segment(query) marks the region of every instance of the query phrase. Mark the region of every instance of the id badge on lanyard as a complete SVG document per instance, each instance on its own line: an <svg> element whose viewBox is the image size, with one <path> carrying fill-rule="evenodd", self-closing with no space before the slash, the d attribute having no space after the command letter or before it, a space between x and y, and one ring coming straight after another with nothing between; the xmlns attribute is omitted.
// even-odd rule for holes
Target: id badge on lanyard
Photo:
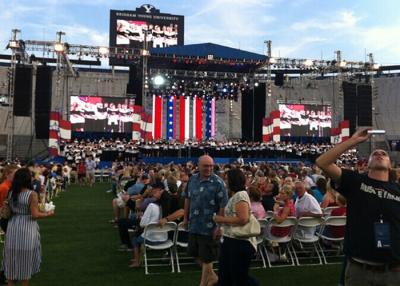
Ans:
<svg viewBox="0 0 400 286"><path fill-rule="evenodd" d="M379 221L374 223L375 244L376 248L381 249L386 249L391 248L391 241L390 232L391 234L390 227L390 223L384 221L381 216Z"/></svg>

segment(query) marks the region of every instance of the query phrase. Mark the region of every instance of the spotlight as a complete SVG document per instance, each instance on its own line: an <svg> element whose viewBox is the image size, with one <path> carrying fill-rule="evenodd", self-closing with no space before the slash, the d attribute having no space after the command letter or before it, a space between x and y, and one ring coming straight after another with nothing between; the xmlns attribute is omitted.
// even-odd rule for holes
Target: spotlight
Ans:
<svg viewBox="0 0 400 286"><path fill-rule="evenodd" d="M313 61L309 59L308 59L304 61L303 64L304 66L309 67L313 65Z"/></svg>
<svg viewBox="0 0 400 286"><path fill-rule="evenodd" d="M9 43L8 47L12 49L16 49L20 47L19 41L14 40L10 40Z"/></svg>
<svg viewBox="0 0 400 286"><path fill-rule="evenodd" d="M100 47L99 50L99 54L102 56L106 56L109 54L109 50L108 47Z"/></svg>
<svg viewBox="0 0 400 286"><path fill-rule="evenodd" d="M257 83L256 81L254 84L255 87L258 87L259 85L258 81Z"/></svg>
<svg viewBox="0 0 400 286"><path fill-rule="evenodd" d="M373 70L379 70L380 66L379 64L375 63L374 63L372 67Z"/></svg>
<svg viewBox="0 0 400 286"><path fill-rule="evenodd" d="M63 43L57 42L54 44L54 49L57 53L61 53L65 51L64 50L65 48Z"/></svg>
<svg viewBox="0 0 400 286"><path fill-rule="evenodd" d="M156 75L153 79L153 83L158 86L162 85L166 82L165 81L164 77L160 75Z"/></svg>
<svg viewBox="0 0 400 286"><path fill-rule="evenodd" d="M347 64L346 61L342 60L344 61L342 61L339 63L339 67L344 68L342 67L346 67Z"/></svg>

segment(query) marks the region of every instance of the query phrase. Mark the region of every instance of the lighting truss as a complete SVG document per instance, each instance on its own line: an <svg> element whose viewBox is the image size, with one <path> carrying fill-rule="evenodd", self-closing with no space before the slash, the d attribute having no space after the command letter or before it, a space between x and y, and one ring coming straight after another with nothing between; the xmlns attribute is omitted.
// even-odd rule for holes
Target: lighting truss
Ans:
<svg viewBox="0 0 400 286"><path fill-rule="evenodd" d="M64 53L69 55L84 56L97 57L95 58L104 57L113 57L119 55L127 55L139 58L143 55L142 49L132 48L126 48L99 46L79 45L64 43L65 49ZM54 47L57 42L55 41L46 41L26 40L25 43L25 50L28 51L47 53L56 53Z"/></svg>

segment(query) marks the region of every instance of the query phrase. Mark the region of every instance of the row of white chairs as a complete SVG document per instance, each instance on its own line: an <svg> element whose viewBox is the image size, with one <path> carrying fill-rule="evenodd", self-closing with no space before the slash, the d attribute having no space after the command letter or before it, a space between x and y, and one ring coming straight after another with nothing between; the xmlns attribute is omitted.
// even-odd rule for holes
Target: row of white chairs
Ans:
<svg viewBox="0 0 400 286"><path fill-rule="evenodd" d="M344 227L346 224L346 216L329 216L325 218L302 217L298 219L294 217L289 217L279 225L274 218L259 220L263 232L257 238L257 254L261 257L263 268L270 267L293 266L302 265L300 253L308 252L307 259L311 257L310 254L315 254L319 265L330 264L328 261L328 256L330 249L322 247L320 243L321 240L339 246L339 252L341 257L341 250L344 239L344 235L339 237L331 235L330 231L328 231L330 227ZM168 251L168 264L171 268L171 272L175 272L175 265L176 263L177 273L181 272L181 268L179 248L187 249L188 244L187 240L181 239L183 233L187 233L187 229L181 224L178 225L173 222L169 222L161 227L158 223L152 223L146 226L144 230L144 255L145 273L149 275L149 266L161 266L166 264L149 264L153 259L148 258L148 251L157 250ZM288 263L280 264L273 264L273 260L267 245L279 245L279 251L284 250L284 253L288 255L287 260ZM159 244L154 245L147 240L148 233L154 233L156 232L162 233L169 232L173 233L173 238ZM283 237L277 237L271 234L272 227L288 229L288 234ZM165 260L165 254L164 256L154 259L160 261L163 257Z"/></svg>
<svg viewBox="0 0 400 286"><path fill-rule="evenodd" d="M330 227L344 227L346 224L346 216L328 216L323 218L303 217L298 219L295 217L289 217L284 221L279 224L274 218L268 218L259 220L262 230L261 235L257 237L258 249L258 253L261 258L264 269L267 262L269 267L291 265L289 266L301 265L299 254L301 253L308 252L307 258L311 254L315 254L319 264L329 264L327 252L331 252L331 249L323 248L320 243L321 239L329 244L333 243L341 249L344 238L344 233L338 237L331 234ZM278 251L284 250L284 253L288 255L288 264L281 264L273 265L270 253L267 248L268 245L279 245ZM277 228L285 228L288 232L287 236L281 237L274 236L271 232L272 227Z"/></svg>

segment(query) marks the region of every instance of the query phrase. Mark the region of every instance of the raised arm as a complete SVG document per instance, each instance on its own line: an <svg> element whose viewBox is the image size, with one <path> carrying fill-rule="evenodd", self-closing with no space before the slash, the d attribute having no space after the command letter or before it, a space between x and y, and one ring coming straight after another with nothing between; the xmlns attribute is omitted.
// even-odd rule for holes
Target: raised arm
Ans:
<svg viewBox="0 0 400 286"><path fill-rule="evenodd" d="M366 141L369 138L368 131L371 128L365 128L359 130L353 134L351 138L341 143L330 149L326 152L317 158L316 163L330 178L337 182L339 181L342 173L341 169L337 166L335 162L339 158L341 154L345 153L348 150L362 142Z"/></svg>

